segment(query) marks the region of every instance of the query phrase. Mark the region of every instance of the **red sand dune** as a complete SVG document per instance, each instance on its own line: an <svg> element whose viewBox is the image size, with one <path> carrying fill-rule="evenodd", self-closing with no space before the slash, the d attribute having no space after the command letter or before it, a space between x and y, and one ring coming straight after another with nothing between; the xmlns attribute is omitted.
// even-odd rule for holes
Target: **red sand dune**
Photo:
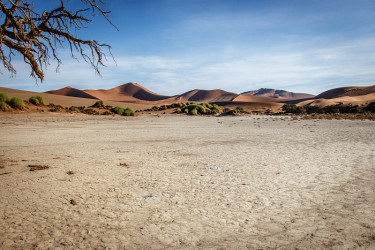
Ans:
<svg viewBox="0 0 375 250"><path fill-rule="evenodd" d="M202 90L194 89L196 90L189 91L181 95L176 96L171 98L177 102L224 102L231 101L236 98L238 94L233 93L222 90L217 89L215 90Z"/></svg>
<svg viewBox="0 0 375 250"><path fill-rule="evenodd" d="M127 83L111 89L107 90L83 90L87 93L99 99L106 100L118 101L129 102L135 102L148 101L146 102L158 101L170 98L169 96L163 96L152 92L138 84L134 83Z"/></svg>
<svg viewBox="0 0 375 250"><path fill-rule="evenodd" d="M283 90L270 89L266 88L261 88L261 89L253 91L248 91L241 94L242 95L264 96L267 97L274 97L278 98L278 97L282 98L295 99L299 99L310 98L314 97L314 95L303 93L295 93Z"/></svg>
<svg viewBox="0 0 375 250"><path fill-rule="evenodd" d="M12 97L18 97L27 100L32 96L40 95L44 97L46 104L52 103L58 105L62 105L63 107L78 106L90 106L94 104L98 99L81 98L77 97L60 95L56 94L44 93L25 91L6 88L0 87L0 92L8 93ZM149 104L147 105L141 104L129 103L109 101L105 101L105 104L115 107L115 106L128 107L134 110L143 109L147 109L153 106Z"/></svg>
<svg viewBox="0 0 375 250"><path fill-rule="evenodd" d="M250 102L267 103L277 103L283 101L285 101L285 99L281 99L272 97L261 96L247 95L239 95L232 101L239 102Z"/></svg>
<svg viewBox="0 0 375 250"><path fill-rule="evenodd" d="M360 96L375 93L375 85L367 87L344 87L332 89L324 92L316 96L315 99L330 99L347 96Z"/></svg>
<svg viewBox="0 0 375 250"><path fill-rule="evenodd" d="M138 104L157 105L170 104L176 102L217 102L226 103L230 102L237 103L246 103L251 106L258 108L262 106L275 108L290 100L296 100L294 104L303 105L309 104L321 107L333 105L340 103L344 105L366 105L370 102L375 101L375 86L365 87L346 87L333 89L326 91L315 97L312 95L300 93L294 93L286 91L271 89L261 89L257 91L248 91L241 95L218 89L214 90L199 90L197 89L189 91L183 94L170 97L156 94L136 83L128 83L111 89L105 90L80 90L69 87L54 91L46 92L60 95L73 96L87 98L101 99L107 101L125 102ZM297 100L298 98L305 98L302 100ZM271 106L268 104L277 104Z"/></svg>
<svg viewBox="0 0 375 250"><path fill-rule="evenodd" d="M69 87L66 87L61 89L49 91L48 91L44 93L59 95L75 97L84 98L97 99L96 97L89 94L81 90L67 86Z"/></svg>
<svg viewBox="0 0 375 250"><path fill-rule="evenodd" d="M370 94L365 95L351 96L343 96L335 98L327 99L319 98L321 99L313 99L305 100L297 104L298 105L303 106L308 104L308 105L320 107L332 106L337 105L339 104L343 106L350 105L366 106L371 103L375 101L375 92Z"/></svg>
<svg viewBox="0 0 375 250"><path fill-rule="evenodd" d="M278 94L283 93L286 97L288 92L290 96L296 97L297 94L289 92L269 89L260 89L257 93L249 91L244 95L233 93L218 89L212 90L201 90L197 89L189 91L183 94L170 97L156 94L136 83L127 83L111 89L105 90L106 89L94 90L80 90L69 87L58 90L47 92L50 93L69 96L73 96L106 100L126 102L162 105L163 104L169 104L175 102L228 102L232 101L241 102L257 102L264 103L269 102L274 103L283 101L286 98L275 98ZM312 97L312 94L307 96ZM272 91L273 97L271 94Z"/></svg>
<svg viewBox="0 0 375 250"><path fill-rule="evenodd" d="M375 85L367 87L344 87L332 89L324 92L316 96L315 98L307 100L303 100L297 104L301 106L307 105L316 106L322 108L328 106L340 105L342 106L353 105L357 105L362 107L366 106L370 103L375 101Z"/></svg>

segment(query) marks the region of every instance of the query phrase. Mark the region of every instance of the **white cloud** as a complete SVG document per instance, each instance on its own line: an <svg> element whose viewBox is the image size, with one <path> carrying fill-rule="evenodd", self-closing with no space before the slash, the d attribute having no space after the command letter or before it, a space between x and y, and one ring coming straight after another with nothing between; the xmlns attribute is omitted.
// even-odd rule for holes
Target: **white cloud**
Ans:
<svg viewBox="0 0 375 250"><path fill-rule="evenodd" d="M46 74L46 81L39 87L35 87L35 81L29 77L29 69L23 62L17 62L18 74L15 79L8 79L6 74L0 76L1 86L19 88L34 91L43 91L61 88L69 85L83 89L111 88L130 81L139 83L154 92L167 95L173 95L188 91L195 88L206 89L222 89L238 93L263 87L283 89L317 94L330 88L351 85L367 85L374 84L375 74L375 38L354 41L334 47L316 48L298 48L291 50L292 44L270 52L265 49L242 47L225 47L216 53L201 51L197 53L188 55L144 56L116 56L117 67L113 61L108 61L108 67L102 68L102 78L96 76L90 65L67 58L64 59L59 73L54 73L55 65L51 65Z"/></svg>

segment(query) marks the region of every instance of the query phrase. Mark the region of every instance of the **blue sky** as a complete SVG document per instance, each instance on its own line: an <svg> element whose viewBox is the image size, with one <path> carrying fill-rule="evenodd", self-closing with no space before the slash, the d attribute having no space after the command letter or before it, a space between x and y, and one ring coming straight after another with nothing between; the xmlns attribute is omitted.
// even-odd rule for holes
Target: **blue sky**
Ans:
<svg viewBox="0 0 375 250"><path fill-rule="evenodd" d="M328 89L344 86L367 86L375 84L375 0L327 0L323 1L297 0L221 0L113 0L108 2L105 8L112 11L110 15L112 22L119 28L119 32L99 16L86 29L77 34L84 38L93 39L110 44L117 64L110 60L106 63L108 67L102 68L102 78L96 75L92 69L80 57L78 61L70 58L67 50L61 49L58 54L64 59L59 73L55 72L56 63L52 63L47 70L45 81L37 86L34 79L29 77L30 71L20 58L14 61L19 71L14 79L1 68L0 86L33 91L44 91L61 88L69 85L76 88L89 89L111 88L127 82L136 82L156 93L170 95L182 93L196 88L203 89L222 89L238 93L261 88L272 88L317 94ZM48 8L56 2L52 1L40 8ZM76 5L79 1L71 0L70 5Z"/></svg>

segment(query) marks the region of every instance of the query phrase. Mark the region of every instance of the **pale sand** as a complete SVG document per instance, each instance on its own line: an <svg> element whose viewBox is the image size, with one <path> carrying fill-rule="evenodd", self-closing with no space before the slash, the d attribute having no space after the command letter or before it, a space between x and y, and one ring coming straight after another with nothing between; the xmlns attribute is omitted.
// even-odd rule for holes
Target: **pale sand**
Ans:
<svg viewBox="0 0 375 250"><path fill-rule="evenodd" d="M0 182L0 249L24 248L53 249L57 248L140 249L217 249L272 248L333 249L375 248L375 121L292 121L288 118L275 118L263 116L233 117L145 116L135 118L50 114L1 114L0 119L0 153L1 157ZM50 165L49 169L30 172L28 164ZM71 198L78 204L71 205ZM75 171L69 176L66 171Z"/></svg>

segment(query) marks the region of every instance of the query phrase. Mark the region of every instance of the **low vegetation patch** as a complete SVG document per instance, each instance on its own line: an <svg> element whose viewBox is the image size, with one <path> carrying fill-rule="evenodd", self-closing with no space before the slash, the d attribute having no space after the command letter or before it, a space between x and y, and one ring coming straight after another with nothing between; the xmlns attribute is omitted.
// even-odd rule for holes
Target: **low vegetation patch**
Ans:
<svg viewBox="0 0 375 250"><path fill-rule="evenodd" d="M124 112L124 108L117 106L115 107L111 110L111 111L116 114L122 115Z"/></svg>
<svg viewBox="0 0 375 250"><path fill-rule="evenodd" d="M304 107L298 106L294 104L285 104L282 106L282 110L286 113L295 114L306 114L306 109Z"/></svg>
<svg viewBox="0 0 375 250"><path fill-rule="evenodd" d="M371 102L368 106L364 108L364 111L371 112L371 113L375 113L375 102Z"/></svg>
<svg viewBox="0 0 375 250"><path fill-rule="evenodd" d="M125 108L123 111L122 115L127 116L135 116L135 112L131 109L129 108Z"/></svg>
<svg viewBox="0 0 375 250"><path fill-rule="evenodd" d="M103 108L104 110L105 107L104 102L101 100L100 100L96 102L90 107L96 108L100 108L98 109Z"/></svg>
<svg viewBox="0 0 375 250"><path fill-rule="evenodd" d="M91 115L99 115L99 112L96 110L92 108L86 108L88 109L83 109L81 112L81 113Z"/></svg>
<svg viewBox="0 0 375 250"><path fill-rule="evenodd" d="M75 106L71 106L71 107L68 108L67 106L65 109L67 112L81 112L87 107L83 106L79 107Z"/></svg>
<svg viewBox="0 0 375 250"><path fill-rule="evenodd" d="M186 102L184 103L173 103L169 105L153 106L153 107L149 109L145 109L144 111L157 111L171 109L175 109L179 108L180 109L187 106L191 104L196 104L193 102Z"/></svg>
<svg viewBox="0 0 375 250"><path fill-rule="evenodd" d="M223 115L237 115L246 114L250 114L250 112L245 110L241 107L235 107L237 108L230 110L232 109L225 108L227 109L224 109Z"/></svg>
<svg viewBox="0 0 375 250"><path fill-rule="evenodd" d="M11 108L6 102L2 101L0 101L0 110L6 112L4 111L8 111L12 109Z"/></svg>
<svg viewBox="0 0 375 250"><path fill-rule="evenodd" d="M16 109L20 109L20 110L24 108L25 107L25 103L24 102L21 98L14 97L9 101L9 104L12 108Z"/></svg>
<svg viewBox="0 0 375 250"><path fill-rule="evenodd" d="M29 98L29 102L35 105L36 106L46 105L45 104L45 102L43 97L41 96L33 96Z"/></svg>
<svg viewBox="0 0 375 250"><path fill-rule="evenodd" d="M366 119L370 120L374 120L375 114L375 102L370 103L366 107L355 105L345 105L341 102L335 105L327 106L321 108L317 106L308 105L302 106L297 106L293 104L285 104L282 108L285 113L288 113L301 116L302 119L348 119L352 120L359 119L363 120Z"/></svg>
<svg viewBox="0 0 375 250"><path fill-rule="evenodd" d="M49 111L52 112L60 112L65 110L61 105L49 104L48 107L50 108Z"/></svg>
<svg viewBox="0 0 375 250"><path fill-rule="evenodd" d="M0 102L5 102L6 103L10 101L11 100L10 96L6 93L0 93Z"/></svg>
<svg viewBox="0 0 375 250"><path fill-rule="evenodd" d="M185 103L185 105L182 105L175 109L174 113L179 113L193 115L210 115L217 114L221 112L221 108L217 105L216 104L202 103L198 104L194 103Z"/></svg>

